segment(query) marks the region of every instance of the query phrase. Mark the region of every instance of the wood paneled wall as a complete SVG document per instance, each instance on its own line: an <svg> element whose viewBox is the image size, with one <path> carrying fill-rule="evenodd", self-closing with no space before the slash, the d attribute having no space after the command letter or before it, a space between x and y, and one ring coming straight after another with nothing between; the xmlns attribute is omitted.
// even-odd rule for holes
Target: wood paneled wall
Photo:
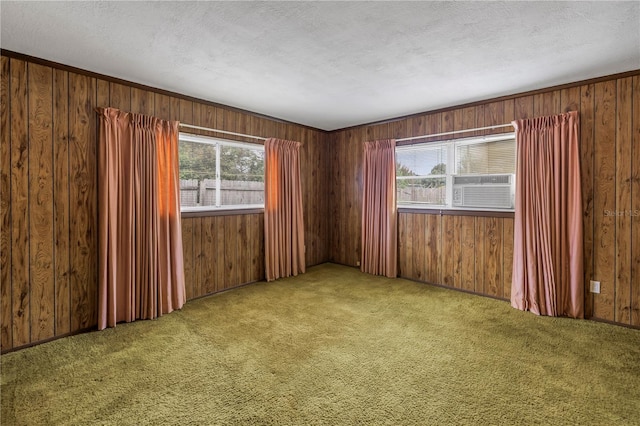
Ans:
<svg viewBox="0 0 640 426"><path fill-rule="evenodd" d="M97 184L96 107L109 106L185 123L262 136L302 141L301 159L307 266L328 261L328 216L329 157L326 150L327 133L308 128L153 90L68 68L3 54L1 58L0 125L0 277L1 281L0 348L4 351L95 327L97 323ZM187 218L183 220L184 242L188 297L193 298L261 279L263 275L263 214Z"/></svg>
<svg viewBox="0 0 640 426"><path fill-rule="evenodd" d="M360 258L361 230L362 159L363 141L406 137L509 123L515 119L549 115L575 110L580 112L580 139L584 224L585 305L587 317L640 327L640 70L626 75L597 80L431 113L420 114L394 121L351 128L331 133L332 147L330 205L331 214L330 257L332 261L356 267ZM399 218L399 263L401 276L508 299L510 294L513 240L513 219L481 216L443 216L415 213L400 213ZM601 294L588 293L591 279L601 281ZM486 131L477 134L490 134Z"/></svg>

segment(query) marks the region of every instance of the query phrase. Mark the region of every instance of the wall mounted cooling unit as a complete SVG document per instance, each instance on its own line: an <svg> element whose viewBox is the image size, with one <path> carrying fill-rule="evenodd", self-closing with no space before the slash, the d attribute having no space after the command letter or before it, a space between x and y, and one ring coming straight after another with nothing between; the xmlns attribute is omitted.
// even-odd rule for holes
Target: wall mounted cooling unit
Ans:
<svg viewBox="0 0 640 426"><path fill-rule="evenodd" d="M454 207L484 208L501 209L513 209L515 200L515 174L494 174L492 175L475 175L453 176L453 196L452 203Z"/></svg>

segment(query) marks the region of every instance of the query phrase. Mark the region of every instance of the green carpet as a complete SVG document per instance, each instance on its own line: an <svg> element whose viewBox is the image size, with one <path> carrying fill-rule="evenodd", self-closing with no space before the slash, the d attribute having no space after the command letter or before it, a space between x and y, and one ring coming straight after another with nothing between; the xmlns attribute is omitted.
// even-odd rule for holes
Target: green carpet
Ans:
<svg viewBox="0 0 640 426"><path fill-rule="evenodd" d="M640 424L640 331L596 322L540 317L513 309L505 302L398 279L394 280L366 275L348 267L326 264L312 268L306 275L269 283L259 283L188 303L182 310L155 320L119 325L114 329L78 335L1 356L1 424L140 425L254 425L432 425L453 424L621 425Z"/></svg>

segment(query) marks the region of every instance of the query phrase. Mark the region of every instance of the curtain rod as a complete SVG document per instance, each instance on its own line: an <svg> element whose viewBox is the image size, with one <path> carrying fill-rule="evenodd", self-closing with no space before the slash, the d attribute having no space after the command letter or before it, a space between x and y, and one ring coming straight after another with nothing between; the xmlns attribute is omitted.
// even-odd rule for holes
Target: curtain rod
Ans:
<svg viewBox="0 0 640 426"><path fill-rule="evenodd" d="M236 136L255 139L260 140L267 140L267 138L256 136L238 133L227 131L209 128L199 126L191 125L180 123L180 127L190 128L200 130L219 133Z"/></svg>
<svg viewBox="0 0 640 426"><path fill-rule="evenodd" d="M469 129L463 130L457 130L440 133L427 135L403 138L396 139L396 142L407 141L426 138L428 137L432 137L448 135L460 133L475 132L473 131L487 130L508 127L513 127L513 124L504 124L502 125L497 125L478 128Z"/></svg>

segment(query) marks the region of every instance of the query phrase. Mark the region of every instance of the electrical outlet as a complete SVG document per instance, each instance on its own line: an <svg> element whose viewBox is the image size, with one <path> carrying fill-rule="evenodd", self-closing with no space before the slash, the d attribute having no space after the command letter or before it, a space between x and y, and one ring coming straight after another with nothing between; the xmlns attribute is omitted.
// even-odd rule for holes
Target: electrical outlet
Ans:
<svg viewBox="0 0 640 426"><path fill-rule="evenodd" d="M593 293L600 293L600 282L591 280L590 283L590 292Z"/></svg>
<svg viewBox="0 0 640 426"><path fill-rule="evenodd" d="M360 260L356 261L356 266L360 266L360 261L358 261Z"/></svg>

